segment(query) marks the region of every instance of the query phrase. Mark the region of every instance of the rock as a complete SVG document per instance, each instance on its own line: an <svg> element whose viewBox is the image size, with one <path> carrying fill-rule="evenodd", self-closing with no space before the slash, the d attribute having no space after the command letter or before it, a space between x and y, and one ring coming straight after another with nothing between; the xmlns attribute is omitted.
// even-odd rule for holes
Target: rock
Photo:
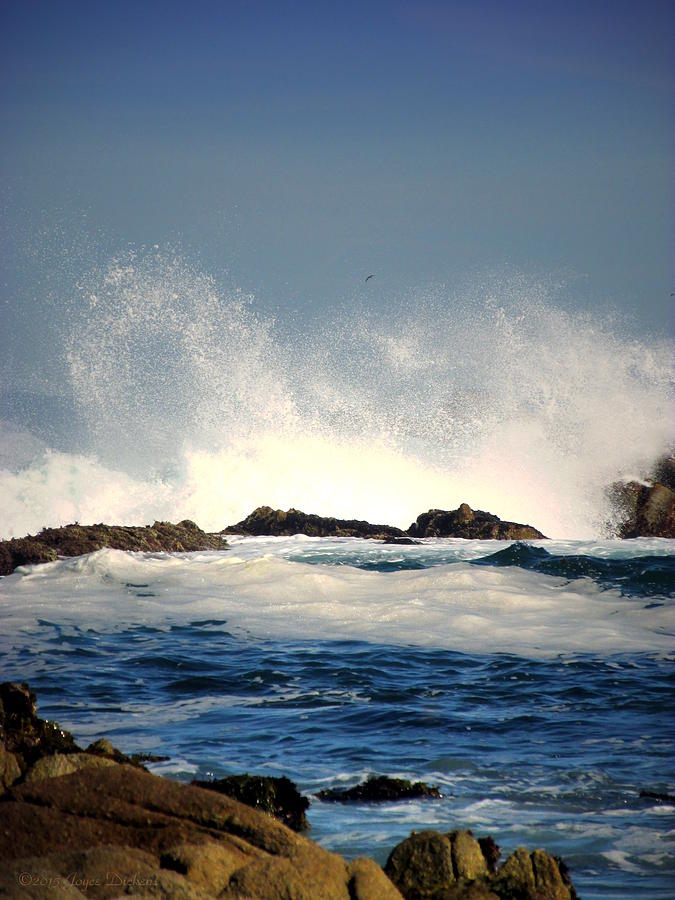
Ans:
<svg viewBox="0 0 675 900"><path fill-rule="evenodd" d="M653 799L662 802L672 803L675 802L675 796L668 793L643 790L641 790L639 796L646 799Z"/></svg>
<svg viewBox="0 0 675 900"><path fill-rule="evenodd" d="M17 566L52 561L61 556L72 557L94 552L104 547L130 551L159 552L183 552L226 549L227 545L220 534L206 534L192 520L184 520L176 524L165 522L156 522L151 526L140 527L130 526L110 526L102 524L83 526L76 523L58 528L45 528L37 535L0 542L0 575L9 575Z"/></svg>
<svg viewBox="0 0 675 900"><path fill-rule="evenodd" d="M254 776L243 774L210 781L193 780L192 784L221 793L273 816L295 831L299 832L309 827L305 814L310 802L299 793L295 784L286 777Z"/></svg>
<svg viewBox="0 0 675 900"><path fill-rule="evenodd" d="M407 900L421 900L421 898L433 897L456 882L452 861L452 845L448 836L435 831L423 831L412 835L394 848L388 858L384 868L386 874Z"/></svg>
<svg viewBox="0 0 675 900"><path fill-rule="evenodd" d="M420 545L421 542L412 538L408 537L393 537L386 539L382 542L387 545Z"/></svg>
<svg viewBox="0 0 675 900"><path fill-rule="evenodd" d="M378 802L387 802L425 797L439 798L443 796L437 787L431 786L423 782L412 782L406 779L392 778L385 776L372 776L365 782L348 789L338 788L322 790L317 794L317 798L326 802L365 802L369 803Z"/></svg>
<svg viewBox="0 0 675 900"><path fill-rule="evenodd" d="M414 538L435 537L450 537L472 539L526 540L544 539L544 535L531 526L500 520L497 516L478 510L473 511L468 504L462 503L458 509L451 511L433 509L420 515L409 528L407 533Z"/></svg>
<svg viewBox="0 0 675 900"><path fill-rule="evenodd" d="M0 794L17 781L21 776L21 769L18 762L17 757L14 753L9 752L5 749L4 745L0 744Z"/></svg>
<svg viewBox="0 0 675 900"><path fill-rule="evenodd" d="M610 496L621 522L618 530L620 538L654 537L675 538L675 490L658 482L648 485L635 482L612 485Z"/></svg>
<svg viewBox="0 0 675 900"><path fill-rule="evenodd" d="M400 900L400 894L372 859L350 863L295 833L270 816L215 791L171 781L125 764L88 767L69 775L13 786L4 797L0 835L0 895L47 897L50 886L58 888L51 896L117 897L125 893L168 898L252 898L270 900L286 897L296 900ZM23 894L16 889L21 872L45 884Z"/></svg>
<svg viewBox="0 0 675 900"><path fill-rule="evenodd" d="M566 866L559 860L542 850L536 850L531 854L524 848L518 848L505 862L494 877L492 888L502 900L553 900L577 900L577 895L570 881Z"/></svg>
<svg viewBox="0 0 675 900"><path fill-rule="evenodd" d="M72 735L59 727L56 723L41 719L37 716L36 697L25 683L4 682L0 686L0 742L13 757L23 773L42 757L57 753L67 754L80 752L81 748L77 746Z"/></svg>
<svg viewBox="0 0 675 900"><path fill-rule="evenodd" d="M541 849L530 853L522 847L510 855L500 870L494 871L499 850L490 837L476 840L470 831L455 831L445 835L435 831L426 831L413 834L394 848L385 864L385 871L407 900L577 900L565 864Z"/></svg>
<svg viewBox="0 0 675 900"><path fill-rule="evenodd" d="M26 783L30 783L44 779L58 777L70 774L82 768L89 767L103 767L117 764L114 760L105 756L82 753L63 754L58 753L39 759L28 771L25 776Z"/></svg>
<svg viewBox="0 0 675 900"><path fill-rule="evenodd" d="M406 535L401 529L385 525L375 525L359 520L344 520L305 513L292 508L286 511L275 510L267 506L262 506L253 511L248 517L236 524L223 529L223 533L251 535L288 536L300 533L315 537L355 537L384 539L394 537L402 537Z"/></svg>

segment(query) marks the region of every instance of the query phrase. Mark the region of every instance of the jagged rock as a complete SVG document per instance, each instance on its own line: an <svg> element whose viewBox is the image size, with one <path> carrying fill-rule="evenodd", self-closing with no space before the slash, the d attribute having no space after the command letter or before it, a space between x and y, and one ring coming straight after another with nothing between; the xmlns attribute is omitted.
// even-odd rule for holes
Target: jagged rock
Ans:
<svg viewBox="0 0 675 900"><path fill-rule="evenodd" d="M74 524L61 527L43 529L39 534L0 542L0 575L9 575L17 566L52 561L61 556L77 556L93 552L104 547L132 551L157 552L183 552L226 549L227 545L221 535L204 533L192 520L184 520L176 524L165 522L156 522L151 526L112 526L101 524L86 526Z"/></svg>
<svg viewBox="0 0 675 900"><path fill-rule="evenodd" d="M620 518L619 534L620 538L656 537L675 538L675 490L659 482L648 485L635 482L629 482L624 484L614 484L610 490L610 497Z"/></svg>
<svg viewBox="0 0 675 900"><path fill-rule="evenodd" d="M217 792L164 779L125 764L81 769L73 774L12 787L3 801L0 834L0 895L21 896L17 891L19 874L45 879L44 892L27 893L22 896L48 896L47 885L65 888L52 896L77 896L69 888L81 886L87 897L116 897L126 893L167 898L237 898L315 900L400 900L400 894L373 860L349 863L287 828L272 817Z"/></svg>
<svg viewBox="0 0 675 900"><path fill-rule="evenodd" d="M261 506L240 522L224 529L223 533L251 535L288 536L300 533L315 537L342 537L385 538L406 536L401 529L385 525L376 525L360 520L344 520L305 513L292 508L286 511L273 509L267 506Z"/></svg>
<svg viewBox="0 0 675 900"><path fill-rule="evenodd" d="M449 537L473 539L525 540L544 539L544 535L531 526L501 520L496 516L480 510L472 510L468 504L462 503L458 509L451 511L433 509L420 515L407 531L409 535L416 538L433 537Z"/></svg>
<svg viewBox="0 0 675 900"><path fill-rule="evenodd" d="M0 740L6 751L12 754L22 773L42 757L58 753L66 754L81 752L70 733L59 728L56 723L41 719L37 715L36 698L26 683L5 682L0 685Z"/></svg>
<svg viewBox="0 0 675 900"><path fill-rule="evenodd" d="M309 827L305 814L310 802L299 793L295 784L286 777L254 776L243 774L210 781L193 780L192 784L224 794L241 802L270 814L295 831L302 831Z"/></svg>
<svg viewBox="0 0 675 900"><path fill-rule="evenodd" d="M420 545L421 542L412 538L408 537L392 537L384 540L383 543L387 545Z"/></svg>
<svg viewBox="0 0 675 900"><path fill-rule="evenodd" d="M542 850L536 850L530 854L525 848L518 848L504 863L494 877L492 888L501 900L576 900L577 895L570 881L566 866L559 860Z"/></svg>
<svg viewBox="0 0 675 900"><path fill-rule="evenodd" d="M491 838L476 840L470 831L455 831L446 835L436 831L425 831L413 834L394 848L385 864L385 871L407 900L576 900L577 895L571 883L565 864L541 849L531 853L521 847L514 852L495 873L494 868L499 851Z"/></svg>
<svg viewBox="0 0 675 900"><path fill-rule="evenodd" d="M426 797L438 798L442 796L437 787L431 786L423 782L412 782L406 779L392 778L385 776L372 776L365 782L348 789L344 788L324 789L317 794L317 798L323 801L344 803L351 802L389 802L399 800Z"/></svg>

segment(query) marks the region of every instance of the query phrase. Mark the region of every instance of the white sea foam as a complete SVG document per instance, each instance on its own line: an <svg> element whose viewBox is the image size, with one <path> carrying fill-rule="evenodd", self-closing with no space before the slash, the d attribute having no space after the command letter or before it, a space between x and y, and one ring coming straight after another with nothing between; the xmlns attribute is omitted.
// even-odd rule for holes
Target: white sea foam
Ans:
<svg viewBox="0 0 675 900"><path fill-rule="evenodd" d="M177 257L157 250L145 255L132 254L84 277L71 309L72 330L64 350L78 418L88 432L83 444L63 453L25 441L19 454L14 431L0 429L1 537L8 537L73 520L144 524L158 518L191 518L211 531L233 523L261 504L406 526L430 507L454 508L464 501L508 519L529 522L553 538L591 538L601 533L611 515L604 488L622 474L643 472L673 441L671 346L667 341L638 341L623 337L616 326L556 308L545 285L520 277L490 281L458 294L444 289L424 290L391 307L390 314L348 311L322 330L282 339L272 323L255 314L251 296L221 290L211 277Z"/></svg>
<svg viewBox="0 0 675 900"><path fill-rule="evenodd" d="M130 623L166 623L208 618L226 619L228 630L257 637L306 640L349 639L444 648L470 652L504 652L536 657L590 652L604 655L621 652L672 652L675 627L674 607L666 605L644 611L642 604L611 590L602 591L589 579L570 581L516 568L475 567L465 561L421 570L380 573L344 566L310 565L267 555L247 559L225 552L180 555L128 553L106 549L87 556L22 569L0 581L0 601L7 640L20 629L35 632L37 619L81 626L120 627Z"/></svg>

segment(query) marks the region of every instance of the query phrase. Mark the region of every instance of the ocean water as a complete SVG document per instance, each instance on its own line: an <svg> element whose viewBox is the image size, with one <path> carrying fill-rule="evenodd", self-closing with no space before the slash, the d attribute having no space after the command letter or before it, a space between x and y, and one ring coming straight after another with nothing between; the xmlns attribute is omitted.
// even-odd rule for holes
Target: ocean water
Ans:
<svg viewBox="0 0 675 900"><path fill-rule="evenodd" d="M542 541L520 545L489 541L428 540L417 546L392 546L354 539L233 538L230 550L176 555L111 551L22 569L0 581L2 677L26 679L38 693L40 713L71 729L81 745L105 735L124 751L166 754L168 761L151 765L153 771L184 780L243 772L290 776L309 797L325 787L349 786L373 773L420 779L439 785L444 799L375 805L337 805L311 800L310 837L347 856L370 854L383 864L391 848L413 829L471 827L478 835L493 833L505 854L519 845L542 846L566 859L581 897L672 897L675 804L641 797L641 790L675 793L673 706L675 541L651 538L628 541Z"/></svg>
<svg viewBox="0 0 675 900"><path fill-rule="evenodd" d="M613 541L618 523L607 487L619 478L646 478L655 459L674 446L672 342L659 336L638 338L620 317L579 312L582 303L559 303L560 283L519 273L485 274L459 287L428 285L406 294L383 294L375 281L321 322L275 321L259 312L254 298L217 280L170 248L140 248L73 277L71 290L45 303L40 323L44 365L28 383L14 383L8 366L0 384L0 539L70 522L128 524L189 518L215 532L263 505L406 527L428 508L455 509L462 501L508 520L531 523L552 540L521 544L440 540L407 547L353 540L233 539L227 551L182 555L103 552L19 571L0 580L0 676L28 681L38 694L41 713L70 729L82 745L105 734L124 751L167 754L154 770L182 780L244 771L288 775L308 794L378 773L438 783L445 796L439 801L348 807L312 802L312 837L347 856L368 853L380 861L411 829L469 827L479 834L493 833L506 853L520 844L544 847L566 858L581 897L672 897L674 805L639 796L642 789L673 794L673 574L674 540Z"/></svg>

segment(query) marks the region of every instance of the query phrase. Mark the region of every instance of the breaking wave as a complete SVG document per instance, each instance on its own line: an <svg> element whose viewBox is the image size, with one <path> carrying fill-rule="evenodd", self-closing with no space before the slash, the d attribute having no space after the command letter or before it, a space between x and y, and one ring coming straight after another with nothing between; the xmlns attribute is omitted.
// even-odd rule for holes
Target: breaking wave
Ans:
<svg viewBox="0 0 675 900"><path fill-rule="evenodd" d="M617 325L555 307L545 286L521 276L485 283L460 295L439 286L400 300L380 297L377 310L352 306L336 315L332 324L286 333L256 312L252 296L222 289L213 278L176 255L157 250L113 260L80 281L65 352L74 405L73 420L60 422L64 432L78 428L78 445L62 449L36 442L34 434L2 426L0 535L7 537L74 520L137 523L189 517L211 531L236 521L261 504L406 526L429 507L453 508L464 501L505 518L533 524L551 537L586 538L605 532L612 516L604 489L618 477L639 473L672 444L672 347L666 340L640 341L625 337Z"/></svg>

